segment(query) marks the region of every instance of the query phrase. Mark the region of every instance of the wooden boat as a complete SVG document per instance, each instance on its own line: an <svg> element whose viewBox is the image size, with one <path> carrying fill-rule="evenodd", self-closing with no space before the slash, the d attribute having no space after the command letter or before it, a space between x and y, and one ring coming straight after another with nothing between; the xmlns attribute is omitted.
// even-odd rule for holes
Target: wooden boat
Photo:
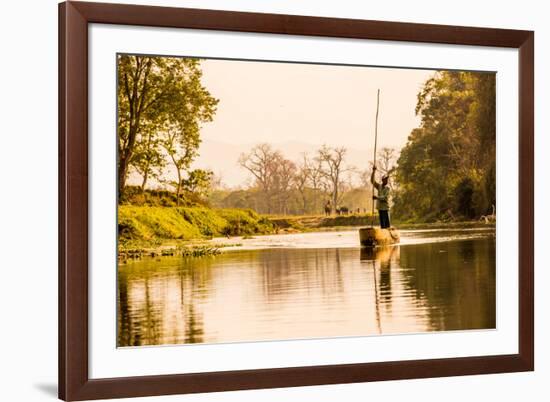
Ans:
<svg viewBox="0 0 550 402"><path fill-rule="evenodd" d="M360 244L364 247L372 247L388 245L399 243L400 239L399 231L393 227L386 229L375 227L368 227L359 229Z"/></svg>

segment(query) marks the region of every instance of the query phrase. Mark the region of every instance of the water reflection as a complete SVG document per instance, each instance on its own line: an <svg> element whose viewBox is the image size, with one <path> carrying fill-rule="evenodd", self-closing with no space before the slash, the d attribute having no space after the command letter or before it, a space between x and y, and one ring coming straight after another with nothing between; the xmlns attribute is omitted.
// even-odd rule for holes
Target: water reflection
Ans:
<svg viewBox="0 0 550 402"><path fill-rule="evenodd" d="M371 250L355 248L326 248L245 250L228 252L219 256L193 259L167 258L159 261L152 259L133 263L119 267L118 316L118 346L130 346L187 343L203 343L365 335L495 327L495 245L493 237L444 242L396 246Z"/></svg>

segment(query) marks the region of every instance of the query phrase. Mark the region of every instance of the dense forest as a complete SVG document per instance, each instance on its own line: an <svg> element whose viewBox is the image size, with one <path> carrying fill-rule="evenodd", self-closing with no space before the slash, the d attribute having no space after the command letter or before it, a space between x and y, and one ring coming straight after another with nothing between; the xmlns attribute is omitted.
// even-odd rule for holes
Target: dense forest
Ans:
<svg viewBox="0 0 550 402"><path fill-rule="evenodd" d="M352 166L346 161L347 151L345 147L321 145L313 154L303 154L299 160L291 160L271 144L259 142L241 156L234 164L247 173L250 181L239 188L229 188L212 171L192 168L200 150L202 125L214 119L219 102L202 83L201 60L188 58L168 58L122 55L118 59L118 145L119 199L121 204L163 206L252 209L258 213L272 215L314 215L341 213L364 214L370 212L372 204L372 187L370 180L372 163L366 155L364 166ZM491 212L496 203L495 184L495 74L485 73L438 71L425 84L418 95L416 111L421 121L421 125L410 133L407 144L400 150L384 147L377 154L378 175L392 173L390 183L393 198L392 215L400 221L419 222L471 220ZM128 185L129 175L139 178L139 185Z"/></svg>
<svg viewBox="0 0 550 402"><path fill-rule="evenodd" d="M496 203L496 184L495 169L496 147L496 113L495 74L489 73L458 72L442 71L426 82L425 86L419 94L416 112L421 118L421 125L410 134L407 144L401 151L395 178L397 189L394 196L394 215L406 220L419 221L474 219L491 212Z"/></svg>

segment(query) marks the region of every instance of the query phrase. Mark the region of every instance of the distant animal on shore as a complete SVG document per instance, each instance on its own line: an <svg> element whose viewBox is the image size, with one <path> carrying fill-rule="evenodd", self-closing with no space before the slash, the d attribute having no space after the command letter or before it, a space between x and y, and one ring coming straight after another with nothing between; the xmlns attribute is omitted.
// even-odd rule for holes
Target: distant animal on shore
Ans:
<svg viewBox="0 0 550 402"><path fill-rule="evenodd" d="M336 211L337 215L345 215L349 214L349 208L345 206L340 207L336 208Z"/></svg>
<svg viewBox="0 0 550 402"><path fill-rule="evenodd" d="M326 216L330 216L332 211L332 207L331 206L330 201L327 201L327 202L324 207L324 211Z"/></svg>
<svg viewBox="0 0 550 402"><path fill-rule="evenodd" d="M488 215L484 215L480 217L479 221L484 221L486 224L491 223L496 221L496 215L495 213L496 211L494 203L492 206L492 214Z"/></svg>

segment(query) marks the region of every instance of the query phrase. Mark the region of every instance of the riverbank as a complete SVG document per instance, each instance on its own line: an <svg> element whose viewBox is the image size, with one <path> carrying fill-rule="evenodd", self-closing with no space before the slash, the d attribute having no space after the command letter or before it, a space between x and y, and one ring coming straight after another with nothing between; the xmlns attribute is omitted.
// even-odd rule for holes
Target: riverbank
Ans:
<svg viewBox="0 0 550 402"><path fill-rule="evenodd" d="M118 254L121 261L125 261L145 257L182 256L198 257L219 254L222 247L239 246L241 241L256 236L338 231L347 228L370 226L374 219L368 214L358 214L335 216L262 216L251 210L239 209L213 209L205 207L170 207L121 205L118 210L119 232ZM476 221L469 222L455 222L423 224L395 224L400 230L419 229L463 229L479 227L494 227L494 223L486 225ZM210 241L214 238L226 239L222 241Z"/></svg>
<svg viewBox="0 0 550 402"><path fill-rule="evenodd" d="M369 214L348 214L350 215L326 216L322 215L312 216L269 216L268 218L277 230L300 231L310 231L327 230L348 227L362 227L374 225L378 225L378 215L373 216ZM418 223L402 222L394 220L391 222L400 229L423 229L427 228L438 229L443 228L456 229L480 227L495 227L495 221L487 224L480 221L435 222L429 223Z"/></svg>

